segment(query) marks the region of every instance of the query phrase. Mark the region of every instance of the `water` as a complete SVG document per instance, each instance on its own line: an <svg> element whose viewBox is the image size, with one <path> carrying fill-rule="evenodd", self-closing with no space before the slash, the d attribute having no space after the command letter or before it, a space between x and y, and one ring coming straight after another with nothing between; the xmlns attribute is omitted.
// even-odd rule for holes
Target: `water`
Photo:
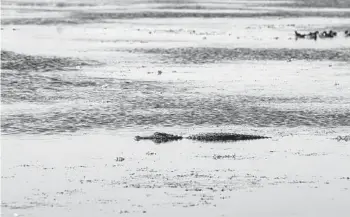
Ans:
<svg viewBox="0 0 350 217"><path fill-rule="evenodd" d="M349 213L349 146L347 141L335 139L350 134L350 115L350 44L341 32L349 28L348 8L317 8L329 3L322 1L314 3L310 13L303 7L311 2L217 1L213 2L163 1L126 2L122 1L47 2L5 1L2 5L1 99L2 185L2 216L97 216L101 215L158 216L170 215L238 216L328 216L332 215L345 216ZM227 143L204 143L186 140L158 145L148 141L135 141L133 137L151 135L156 131L185 135L190 135L202 132L231 132L270 136L272 139ZM294 30L305 32L330 29L339 30L339 37L329 40L294 40Z"/></svg>

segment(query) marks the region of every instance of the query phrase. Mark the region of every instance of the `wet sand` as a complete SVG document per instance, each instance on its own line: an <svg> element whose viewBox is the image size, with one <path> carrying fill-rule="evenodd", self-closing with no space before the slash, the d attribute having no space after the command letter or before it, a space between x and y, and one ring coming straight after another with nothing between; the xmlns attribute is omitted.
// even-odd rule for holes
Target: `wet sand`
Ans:
<svg viewBox="0 0 350 217"><path fill-rule="evenodd" d="M93 1L75 2L58 2L2 1L1 60L1 76L2 216L169 216L345 216L349 213L350 161L349 139L350 125L350 40L340 32L336 39L294 40L294 31L350 30L349 8L346 2L316 1L192 1L125 1L113 2L105 0L97 4ZM272 139L222 143L214 143L185 140L156 145L150 141L135 141L133 137L150 135L157 131L185 135L203 132L228 132L263 135Z"/></svg>

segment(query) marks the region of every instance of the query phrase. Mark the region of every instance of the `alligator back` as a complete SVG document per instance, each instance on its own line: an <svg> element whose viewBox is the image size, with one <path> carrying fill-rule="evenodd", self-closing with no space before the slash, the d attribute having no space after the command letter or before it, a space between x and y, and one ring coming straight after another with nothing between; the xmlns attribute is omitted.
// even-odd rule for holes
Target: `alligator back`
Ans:
<svg viewBox="0 0 350 217"><path fill-rule="evenodd" d="M186 138L200 141L230 141L249 140L260 139L269 138L267 137L255 135L236 134L232 133L204 133L202 134L192 135Z"/></svg>

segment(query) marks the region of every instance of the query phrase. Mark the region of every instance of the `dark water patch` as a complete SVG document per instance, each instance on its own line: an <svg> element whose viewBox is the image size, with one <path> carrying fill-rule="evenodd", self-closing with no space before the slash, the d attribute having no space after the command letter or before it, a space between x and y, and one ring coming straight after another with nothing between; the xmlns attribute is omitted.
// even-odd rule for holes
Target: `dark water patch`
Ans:
<svg viewBox="0 0 350 217"><path fill-rule="evenodd" d="M1 19L1 25L74 25L81 24L92 23L90 22L81 20L73 19L69 17L65 17L67 18L21 18Z"/></svg>
<svg viewBox="0 0 350 217"><path fill-rule="evenodd" d="M14 6L31 7L57 7L61 8L66 7L89 7L96 6L96 4L75 2L56 2L52 1L42 2L39 1L35 2L11 2L3 1L2 4L7 6L10 5Z"/></svg>
<svg viewBox="0 0 350 217"><path fill-rule="evenodd" d="M325 17L323 18L340 17L346 18L350 17L350 12L344 11L340 12L334 11L336 12L309 11L305 12L299 11L277 11L270 12L256 12L256 11L240 13L241 12L207 12L201 11L195 12L173 11L152 11L130 12L93 12L95 13L87 12L81 12L71 11L71 15L65 17L47 18L21 18L1 19L1 25L55 25L62 24L71 25L91 23L97 23L95 22L104 23L111 22L111 20L132 19L137 19L152 18L156 19L171 18L257 18L280 17Z"/></svg>
<svg viewBox="0 0 350 217"><path fill-rule="evenodd" d="M303 8L307 8L311 7L315 8L350 8L350 1L346 0L295 0L297 1L286 2L288 3L269 4L268 5L264 4L267 6L281 6L286 7Z"/></svg>
<svg viewBox="0 0 350 217"><path fill-rule="evenodd" d="M177 48L163 49L159 48L143 49L135 49L127 52L139 52L160 55L160 60L165 63L188 64L194 64L215 63L224 61L247 60L281 60L285 61L294 60L322 61L323 60L350 62L350 49L291 49L283 48L279 49L273 48L223 48L199 47L200 48L191 47L185 47L183 48Z"/></svg>
<svg viewBox="0 0 350 217"><path fill-rule="evenodd" d="M57 1L44 1L20 2L8 1L4 0L6 1L2 1L2 4L5 5L25 6L32 7L46 7L50 6L59 7L89 7L101 5L108 5L112 6L119 5L117 6L124 5L130 5L145 4L149 3L158 4L181 4L190 3L194 1L186 0L142 0L122 1L124 0L105 1L105 0L97 2L98 1L94 1L94 3L77 2Z"/></svg>
<svg viewBox="0 0 350 217"><path fill-rule="evenodd" d="M110 78L82 77L77 77L53 76L37 73L6 71L2 71L1 76L1 101L4 103L27 102L47 103L65 100L66 101L70 101L81 100L86 102L107 103L112 103L119 99L118 94L127 98L131 98L136 94L141 99L148 95L157 94L172 91L172 88L165 87L157 82L135 82L126 80L122 80ZM137 105L129 105L133 108L137 108ZM128 103L125 99L124 103Z"/></svg>
<svg viewBox="0 0 350 217"><path fill-rule="evenodd" d="M185 90L180 87L173 87L174 84L164 84L160 88L157 83L136 81L130 83L120 82L107 90L97 88L69 91L57 95L65 95L69 101L86 100L86 102L72 107L65 106L65 110L44 111L37 113L21 113L2 115L1 120L2 134L28 133L33 134L51 134L77 131L87 129L101 128L108 129L117 129L130 127L151 126L160 126L164 127L177 126L185 127L200 126L242 125L256 127L298 127L302 126L321 127L329 127L350 126L350 110L343 109L335 112L319 109L313 110L309 109L287 110L264 107L259 104L263 101L258 97L253 97L242 95L232 96L210 95L187 95ZM71 98L67 96L70 92ZM293 101L298 104L297 99Z"/></svg>
<svg viewBox="0 0 350 217"><path fill-rule="evenodd" d="M350 126L349 118L350 114L350 109L340 109L335 112L320 108L313 110L304 106L294 110L284 110L280 108L272 108L265 103L288 103L297 104L306 103L312 105L312 103L346 103L347 99L336 97L265 97L242 95L211 95L199 93L193 94L192 83L180 82L134 81L109 78L70 77L48 75L40 72L27 72L3 70L1 74L1 100L3 104L20 103L28 102L43 105L51 105L56 102L55 109L45 109L30 113L19 111L12 113L2 113L1 120L2 134L16 134L20 133L37 134L51 134L69 132L75 132L81 130L99 128L116 129L129 127L150 126L181 126L185 127L215 125L245 125L257 127L293 127L306 126L327 127ZM70 102L69 106L64 103L64 110L60 102Z"/></svg>
<svg viewBox="0 0 350 217"><path fill-rule="evenodd" d="M78 67L97 65L97 61L85 61L77 59L72 58L52 57L35 56L20 54L10 51L5 51L1 50L1 69L5 70L24 71L38 71L43 72L47 71L68 70L76 69Z"/></svg>
<svg viewBox="0 0 350 217"><path fill-rule="evenodd" d="M256 1L253 3L247 1L243 4L245 5L255 7L261 7L265 6L269 7L282 6L280 7L299 8L346 8L350 8L350 2L347 0L295 0L291 1L279 2L269 1L269 3L265 3L265 1L258 2ZM212 1L208 1L205 3L210 3L220 5L233 5L237 4L236 2L232 1L233 2L227 1L222 2Z"/></svg>
<svg viewBox="0 0 350 217"><path fill-rule="evenodd" d="M275 103L277 104L282 103L297 104L301 104L306 103L304 104L321 103L325 103L330 104L343 101L344 102L349 102L347 98L339 96L340 97L328 97L328 98L313 96L295 96L291 97L271 96L249 96L249 100L247 101L253 101L253 100L264 103L270 103L274 104Z"/></svg>
<svg viewBox="0 0 350 217"><path fill-rule="evenodd" d="M97 79L87 78L79 78L79 77L72 79L61 77L52 77L43 75L36 73L22 72L6 71L2 71L1 76L1 103L28 102L37 102L35 103L53 102L61 100L73 100L78 98L71 95L74 87L76 92L80 90L75 88L93 88L91 89L99 88L109 82L102 82Z"/></svg>
<svg viewBox="0 0 350 217"><path fill-rule="evenodd" d="M75 14L73 17L82 20L90 20L99 21L109 19L131 19L154 18L237 18L242 17L240 18L255 17L262 17L279 16L274 13L231 13L209 12L180 12L182 11L177 12L163 11L165 12L159 11L141 11L143 12L117 13L95 13L83 12Z"/></svg>
<svg viewBox="0 0 350 217"><path fill-rule="evenodd" d="M110 13L102 13L98 12L94 13L88 12L79 12L73 15L73 18L76 18L80 20L94 20L99 21L109 19L130 19L153 18L247 18L270 17L350 17L350 12L330 12L310 11L306 12L298 11L285 11L263 12L250 12L246 13L234 12L196 12L174 11L140 11L142 12Z"/></svg>

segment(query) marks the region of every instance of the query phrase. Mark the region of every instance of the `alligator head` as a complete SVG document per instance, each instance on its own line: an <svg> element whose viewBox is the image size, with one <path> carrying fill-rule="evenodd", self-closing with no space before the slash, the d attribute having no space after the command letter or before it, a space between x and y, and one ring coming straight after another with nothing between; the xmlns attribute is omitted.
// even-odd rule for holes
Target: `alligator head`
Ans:
<svg viewBox="0 0 350 217"><path fill-rule="evenodd" d="M163 143L178 140L180 140L184 137L180 136L171 134L156 132L153 135L149 136L141 137L143 136L136 136L135 139L136 141L143 140L151 140L156 143Z"/></svg>

